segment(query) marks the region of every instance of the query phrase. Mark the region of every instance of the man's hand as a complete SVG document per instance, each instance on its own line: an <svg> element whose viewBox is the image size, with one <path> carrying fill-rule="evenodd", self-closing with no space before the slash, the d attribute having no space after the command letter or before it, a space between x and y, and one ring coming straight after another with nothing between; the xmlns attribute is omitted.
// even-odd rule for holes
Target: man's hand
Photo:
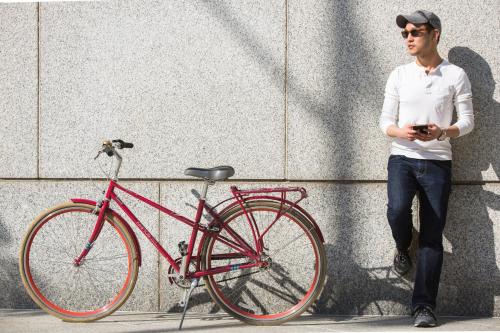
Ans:
<svg viewBox="0 0 500 333"><path fill-rule="evenodd" d="M418 139L417 135L418 135L417 131L413 130L413 125L411 124L407 124L400 128L398 129L398 133L397 137L411 141Z"/></svg>
<svg viewBox="0 0 500 333"><path fill-rule="evenodd" d="M415 136L416 139L422 141L430 141L438 138L441 134L441 128L435 124L433 123L429 123L431 124L428 124L427 134L424 134L420 132L417 132Z"/></svg>

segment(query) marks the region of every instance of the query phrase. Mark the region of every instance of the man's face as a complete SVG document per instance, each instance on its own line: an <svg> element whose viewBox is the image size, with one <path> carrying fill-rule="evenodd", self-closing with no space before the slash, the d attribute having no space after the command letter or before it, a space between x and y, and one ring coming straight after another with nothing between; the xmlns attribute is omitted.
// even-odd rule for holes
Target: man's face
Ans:
<svg viewBox="0 0 500 333"><path fill-rule="evenodd" d="M404 30L409 33L405 41L408 51L412 56L416 56L428 53L437 47L437 43L438 31L434 30L430 30L427 25L415 25L408 22Z"/></svg>

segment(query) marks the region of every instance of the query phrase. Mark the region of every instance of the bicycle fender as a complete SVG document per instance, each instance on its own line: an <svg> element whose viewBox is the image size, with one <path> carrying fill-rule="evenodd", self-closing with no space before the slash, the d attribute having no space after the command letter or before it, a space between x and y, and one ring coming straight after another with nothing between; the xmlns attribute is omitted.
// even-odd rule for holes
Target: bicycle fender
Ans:
<svg viewBox="0 0 500 333"><path fill-rule="evenodd" d="M138 263L140 267L142 263L142 255L140 245L136 235L132 228L130 226L128 222L115 211L113 209L109 208L108 207L108 211L112 214L111 215L119 220L125 227L131 236L136 249L136 250L138 257ZM75 203L79 203L88 204L94 206L96 205L96 201L87 199L79 198L72 198L71 201Z"/></svg>
<svg viewBox="0 0 500 333"><path fill-rule="evenodd" d="M324 237L317 223L307 211L300 206L288 200L272 196L256 196L254 197L245 198L243 202L247 202L263 200L269 200L290 205L297 209L301 213L302 213L307 220L312 224L320 239L323 244L325 242ZM219 214L221 216L226 212L236 206L240 204L236 201L229 205L224 208Z"/></svg>

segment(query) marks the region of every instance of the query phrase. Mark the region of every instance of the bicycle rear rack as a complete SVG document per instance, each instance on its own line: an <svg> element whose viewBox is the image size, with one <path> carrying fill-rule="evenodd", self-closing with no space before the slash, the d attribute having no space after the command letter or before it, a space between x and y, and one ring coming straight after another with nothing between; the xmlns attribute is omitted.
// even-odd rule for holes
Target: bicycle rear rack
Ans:
<svg viewBox="0 0 500 333"><path fill-rule="evenodd" d="M243 210L245 215L250 223L251 229L254 239L258 240L258 250L259 252L263 250L262 240L264 236L278 220L292 209L298 205L298 203L307 197L307 193L304 187L286 187L266 188L262 188L242 190L239 189L235 186L231 186L231 191L238 204ZM248 198L253 200L264 199L271 199L275 200L278 199L280 206L275 218L266 228L262 233L260 233L254 217L252 213L248 213L245 203ZM287 194L295 192L300 193L300 197L296 200L294 202L287 200ZM267 195L273 193L279 193L280 195L279 200L277 197Z"/></svg>
<svg viewBox="0 0 500 333"><path fill-rule="evenodd" d="M265 188L260 188L243 190L239 189L235 186L231 186L231 191L234 197L240 205L245 210L243 206L243 202L245 201L245 197L249 197L252 199L269 199L269 195L264 195L262 194L280 193L280 211L279 218L290 209L298 205L303 199L307 198L307 193L304 187L287 187ZM287 194L294 192L300 193L300 197L293 202L287 201ZM282 211L285 203L289 202L290 207L284 212Z"/></svg>

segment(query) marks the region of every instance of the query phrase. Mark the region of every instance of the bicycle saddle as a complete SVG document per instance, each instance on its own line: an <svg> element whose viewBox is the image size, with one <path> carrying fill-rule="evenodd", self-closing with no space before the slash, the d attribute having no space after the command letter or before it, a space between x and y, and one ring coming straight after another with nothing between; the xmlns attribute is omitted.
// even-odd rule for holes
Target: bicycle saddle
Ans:
<svg viewBox="0 0 500 333"><path fill-rule="evenodd" d="M234 175L235 171L231 166L220 166L212 168L207 169L199 168L189 168L185 170L184 174L190 176L206 179L212 181L223 180L228 178Z"/></svg>

